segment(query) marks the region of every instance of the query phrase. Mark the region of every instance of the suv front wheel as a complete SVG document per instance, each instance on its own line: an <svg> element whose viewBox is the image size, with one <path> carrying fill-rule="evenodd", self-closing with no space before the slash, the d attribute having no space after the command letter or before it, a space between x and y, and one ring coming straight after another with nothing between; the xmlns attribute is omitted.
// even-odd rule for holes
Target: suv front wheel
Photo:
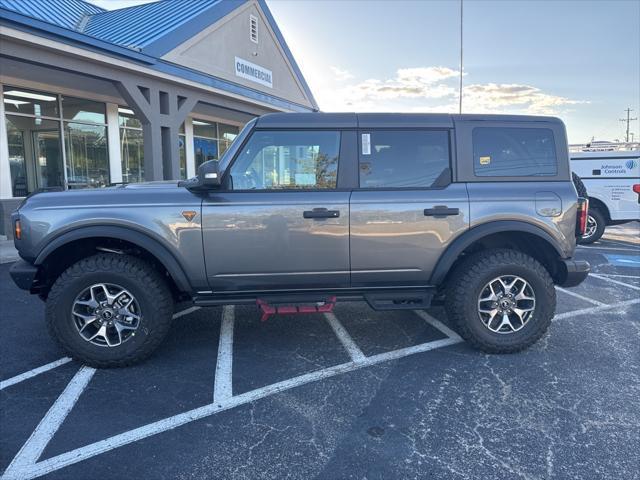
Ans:
<svg viewBox="0 0 640 480"><path fill-rule="evenodd" d="M527 348L544 335L555 312L556 296L553 282L547 270L535 259L519 251L504 249L496 249L470 255L457 266L448 283L445 306L449 317L462 337L474 347L489 353L513 353Z"/></svg>
<svg viewBox="0 0 640 480"><path fill-rule="evenodd" d="M62 273L51 288L46 303L46 321L50 334L73 358L93 367L119 367L134 364L148 357L164 339L171 324L173 309L173 299L167 284L158 272L143 260L131 256L106 253L82 259Z"/></svg>

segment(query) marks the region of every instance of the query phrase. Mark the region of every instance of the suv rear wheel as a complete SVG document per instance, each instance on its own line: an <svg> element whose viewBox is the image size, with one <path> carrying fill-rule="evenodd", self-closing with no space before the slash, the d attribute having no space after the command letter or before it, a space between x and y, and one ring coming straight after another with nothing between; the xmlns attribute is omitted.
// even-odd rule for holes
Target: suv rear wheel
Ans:
<svg viewBox="0 0 640 480"><path fill-rule="evenodd" d="M587 223L584 235L578 239L578 243L583 244L590 244L600 239L604 233L606 225L606 220L604 215L596 208L589 208L587 219Z"/></svg>
<svg viewBox="0 0 640 480"><path fill-rule="evenodd" d="M504 249L495 249L473 254L461 262L452 274L446 294L445 306L449 317L454 323L461 336L474 347L489 353L511 353L525 349L537 341L546 331L555 312L556 296L553 282L547 270L535 259L519 251Z"/></svg>
<svg viewBox="0 0 640 480"><path fill-rule="evenodd" d="M171 293L161 275L145 262L135 257L115 254L99 254L79 261L66 270L55 282L48 296L46 306L46 320L49 331L55 340L74 358L88 365L96 367L119 367L134 364L150 356L167 334L172 319L173 303Z"/></svg>

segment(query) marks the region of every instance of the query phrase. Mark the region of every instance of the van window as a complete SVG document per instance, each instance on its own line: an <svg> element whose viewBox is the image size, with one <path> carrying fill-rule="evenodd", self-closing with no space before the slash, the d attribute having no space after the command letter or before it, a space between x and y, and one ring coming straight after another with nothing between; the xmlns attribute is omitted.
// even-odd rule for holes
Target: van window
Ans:
<svg viewBox="0 0 640 480"><path fill-rule="evenodd" d="M438 178L442 176L444 171L449 171L449 136L447 131L391 130L376 130L360 134L361 142L359 172L360 188L427 188L432 187Z"/></svg>
<svg viewBox="0 0 640 480"><path fill-rule="evenodd" d="M474 171L476 176L485 177L517 177L540 176L557 176L557 161L554 137L552 130L543 128L490 127L479 127L472 130Z"/></svg>
<svg viewBox="0 0 640 480"><path fill-rule="evenodd" d="M340 131L277 131L255 131L234 162L230 173L232 190L325 189L336 189L340 136Z"/></svg>

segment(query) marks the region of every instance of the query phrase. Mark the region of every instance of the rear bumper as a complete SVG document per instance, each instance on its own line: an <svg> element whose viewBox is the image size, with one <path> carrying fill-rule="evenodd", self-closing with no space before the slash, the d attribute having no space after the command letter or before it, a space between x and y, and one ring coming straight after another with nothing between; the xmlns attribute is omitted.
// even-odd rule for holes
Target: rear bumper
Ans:
<svg viewBox="0 0 640 480"><path fill-rule="evenodd" d="M17 260L10 268L9 273L15 284L20 288L26 290L31 290L38 272L38 268L24 260Z"/></svg>
<svg viewBox="0 0 640 480"><path fill-rule="evenodd" d="M581 260L575 260L569 259L560 261L560 276L558 285L564 287L571 287L576 286L583 282L587 277L590 271L590 265L588 262Z"/></svg>

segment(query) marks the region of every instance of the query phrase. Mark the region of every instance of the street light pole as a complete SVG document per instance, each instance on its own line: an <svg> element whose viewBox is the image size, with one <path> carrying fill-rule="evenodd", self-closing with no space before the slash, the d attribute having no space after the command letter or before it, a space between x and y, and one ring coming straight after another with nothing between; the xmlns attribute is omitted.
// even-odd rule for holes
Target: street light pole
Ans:
<svg viewBox="0 0 640 480"><path fill-rule="evenodd" d="M459 114L463 113L462 112L462 106L463 84L463 0L460 0L460 47L459 80Z"/></svg>

